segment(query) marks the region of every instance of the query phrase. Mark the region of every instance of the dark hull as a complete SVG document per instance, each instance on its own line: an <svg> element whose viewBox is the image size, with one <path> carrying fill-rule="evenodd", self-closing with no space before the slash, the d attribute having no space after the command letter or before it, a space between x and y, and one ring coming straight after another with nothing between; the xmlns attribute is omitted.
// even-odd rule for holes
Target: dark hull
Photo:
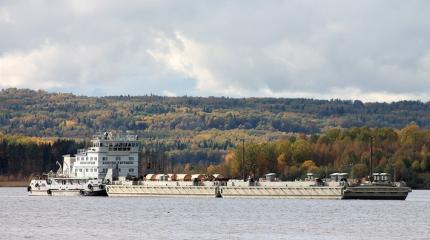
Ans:
<svg viewBox="0 0 430 240"><path fill-rule="evenodd" d="M106 190L99 190L95 191L81 191L81 194L84 196L108 196Z"/></svg>
<svg viewBox="0 0 430 240"><path fill-rule="evenodd" d="M347 187L343 194L342 199L357 199L378 200L405 200L409 192L411 191L409 187L401 187L379 186L362 186L358 187Z"/></svg>
<svg viewBox="0 0 430 240"><path fill-rule="evenodd" d="M357 200L393 200L404 200L407 198L407 194L403 196L371 196L367 195L363 196L343 196L342 200L343 199L348 200L358 199Z"/></svg>

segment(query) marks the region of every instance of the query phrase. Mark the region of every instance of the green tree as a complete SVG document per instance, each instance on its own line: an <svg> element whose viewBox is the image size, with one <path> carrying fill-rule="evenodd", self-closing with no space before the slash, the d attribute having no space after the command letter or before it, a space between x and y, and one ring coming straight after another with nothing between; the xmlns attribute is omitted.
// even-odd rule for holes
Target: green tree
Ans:
<svg viewBox="0 0 430 240"><path fill-rule="evenodd" d="M362 178L368 175L369 172L368 169L367 165L360 163L353 165L352 170L352 174L354 178Z"/></svg>
<svg viewBox="0 0 430 240"><path fill-rule="evenodd" d="M295 163L300 163L307 159L311 158L312 156L312 148L310 144L310 143L303 139L299 139L292 144L292 158Z"/></svg>

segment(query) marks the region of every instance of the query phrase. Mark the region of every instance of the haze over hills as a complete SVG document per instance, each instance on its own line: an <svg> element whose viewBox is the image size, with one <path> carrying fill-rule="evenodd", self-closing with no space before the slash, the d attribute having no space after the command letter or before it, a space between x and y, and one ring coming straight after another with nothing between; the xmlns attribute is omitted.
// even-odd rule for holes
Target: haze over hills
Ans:
<svg viewBox="0 0 430 240"><path fill-rule="evenodd" d="M112 130L118 130L123 131L130 130L143 135L165 137L172 132L176 132L220 130L234 130L276 133L303 133L310 134L324 132L325 129L336 127L345 128L366 126L373 128L389 127L399 129L413 122L424 128L430 127L430 102L410 101L403 101L388 103L364 103L358 100L354 101L334 100L322 100L295 98L237 98L215 97L169 97L149 95L141 96L120 96L94 97L78 96L67 93L53 93L23 89L8 88L0 91L0 128L3 133L10 134L21 134L41 137L46 136L61 137L86 138L99 131Z"/></svg>

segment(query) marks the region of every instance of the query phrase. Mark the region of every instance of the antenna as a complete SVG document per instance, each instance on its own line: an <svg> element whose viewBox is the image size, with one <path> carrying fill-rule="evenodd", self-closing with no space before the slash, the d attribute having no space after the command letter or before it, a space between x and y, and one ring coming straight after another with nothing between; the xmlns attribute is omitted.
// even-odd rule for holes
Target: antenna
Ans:
<svg viewBox="0 0 430 240"><path fill-rule="evenodd" d="M373 182L373 138L372 136L369 138L370 142L370 174L369 178L370 182Z"/></svg>
<svg viewBox="0 0 430 240"><path fill-rule="evenodd" d="M244 162L245 152L245 139L243 138L241 139L242 143L242 165L241 163L242 167L242 179L245 180L245 168L244 164L245 160Z"/></svg>

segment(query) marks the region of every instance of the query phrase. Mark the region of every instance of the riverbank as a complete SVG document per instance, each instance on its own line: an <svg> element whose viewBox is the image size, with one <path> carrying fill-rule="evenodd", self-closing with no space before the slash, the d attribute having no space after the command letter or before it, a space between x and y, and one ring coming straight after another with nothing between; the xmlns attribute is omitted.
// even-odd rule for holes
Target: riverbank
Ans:
<svg viewBox="0 0 430 240"><path fill-rule="evenodd" d="M28 186L28 181L0 181L0 187L24 187Z"/></svg>

